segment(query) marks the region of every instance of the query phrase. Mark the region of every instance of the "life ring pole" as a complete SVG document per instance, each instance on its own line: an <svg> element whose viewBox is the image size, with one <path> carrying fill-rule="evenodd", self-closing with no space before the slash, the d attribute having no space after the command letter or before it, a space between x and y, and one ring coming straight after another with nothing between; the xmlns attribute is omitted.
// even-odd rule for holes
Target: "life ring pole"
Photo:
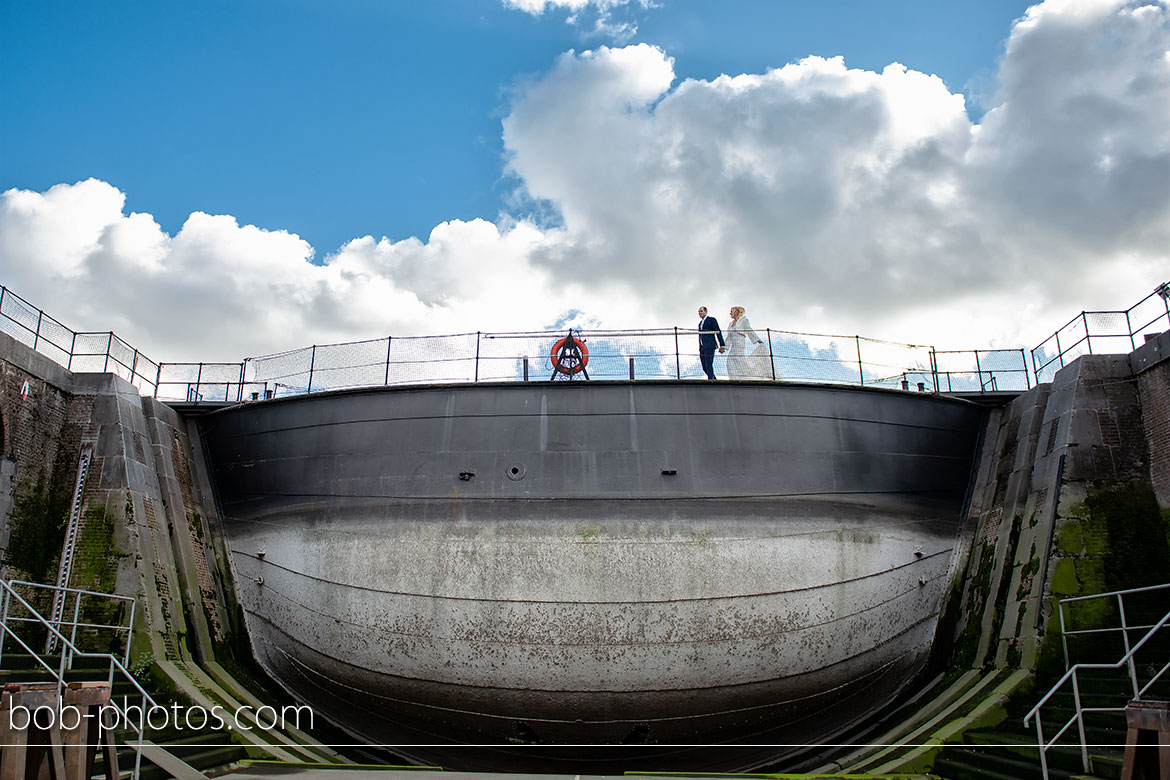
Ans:
<svg viewBox="0 0 1170 780"><path fill-rule="evenodd" d="M555 343L550 350L550 360L553 370L550 381L555 380L559 373L571 380L579 373L588 381L589 377L586 368L589 358L589 353L584 340L574 336L571 328L567 335Z"/></svg>

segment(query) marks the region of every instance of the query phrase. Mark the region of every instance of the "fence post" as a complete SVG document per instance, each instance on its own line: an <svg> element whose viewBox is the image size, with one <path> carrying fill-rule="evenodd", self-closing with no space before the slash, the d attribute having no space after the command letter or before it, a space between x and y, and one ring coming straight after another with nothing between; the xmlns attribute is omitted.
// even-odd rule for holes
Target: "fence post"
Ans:
<svg viewBox="0 0 1170 780"><path fill-rule="evenodd" d="M6 293L6 287L0 284L0 314L4 313L3 312L3 305L4 297Z"/></svg>
<svg viewBox="0 0 1170 780"><path fill-rule="evenodd" d="M1068 644L1065 614L1064 610L1065 602L1062 600L1058 602L1058 609L1060 621L1062 646L1066 671L1070 668Z"/></svg>
<svg viewBox="0 0 1170 780"><path fill-rule="evenodd" d="M36 351L39 344L39 335L43 318L43 310L38 309L38 320L34 338L33 350Z"/></svg>
<svg viewBox="0 0 1170 780"><path fill-rule="evenodd" d="M937 393L941 392L941 385L939 377L939 373L937 363L937 354L936 349L932 346L929 347L929 359L931 370L932 381L934 386L934 392Z"/></svg>
<svg viewBox="0 0 1170 780"><path fill-rule="evenodd" d="M1133 698L1137 699L1140 695L1134 660L1131 650L1128 632L1129 628L1124 607L1124 595L1120 593L1116 595L1119 613L1121 620L1121 630L1125 655L1128 659L1127 665L1132 685L1133 693Z"/></svg>
<svg viewBox="0 0 1170 780"><path fill-rule="evenodd" d="M481 334L478 330L476 334L477 336L476 349L474 373L474 382L478 383L478 376L479 372L478 370L480 355L480 346Z"/></svg>
<svg viewBox="0 0 1170 780"><path fill-rule="evenodd" d="M681 364L678 337L678 326L674 326L674 338L676 350L676 379L681 379Z"/></svg>
<svg viewBox="0 0 1170 780"><path fill-rule="evenodd" d="M1059 335L1059 331L1054 333L1054 340L1055 340L1058 352L1058 359L1060 363L1060 367L1063 368L1065 364L1063 360L1063 350L1060 343Z"/></svg>
<svg viewBox="0 0 1170 780"><path fill-rule="evenodd" d="M1085 337L1088 353L1088 354L1092 354L1091 340L1087 318L1087 313L1083 311L1081 312L1082 322L1086 333Z"/></svg>
<svg viewBox="0 0 1170 780"><path fill-rule="evenodd" d="M73 331L70 348L69 359L66 366L67 370L71 370L72 359L74 355L77 334Z"/></svg>
<svg viewBox="0 0 1170 780"><path fill-rule="evenodd" d="M772 381L776 381L776 373L774 361L774 354L772 344L772 340L770 328L766 328L766 332L768 339L769 353L772 377Z"/></svg>
<svg viewBox="0 0 1170 780"><path fill-rule="evenodd" d="M197 371L197 378L195 388L195 398L194 400L197 404L201 398L200 388L201 386L201 379L203 364L201 361Z"/></svg>
<svg viewBox="0 0 1170 780"><path fill-rule="evenodd" d="M1129 331L1129 335L1131 340L1131 350L1136 350L1136 339L1135 341L1134 336L1130 314L1130 310L1126 310L1125 314L1127 322L1127 331Z"/></svg>
<svg viewBox="0 0 1170 780"><path fill-rule="evenodd" d="M863 369L860 346L860 337L855 334L855 342L857 351L859 370L859 384L864 387L864 380Z"/></svg>
<svg viewBox="0 0 1170 780"><path fill-rule="evenodd" d="M389 380L392 336L387 336L387 352L385 372L385 379L384 384L388 386Z"/></svg>
<svg viewBox="0 0 1170 780"><path fill-rule="evenodd" d="M315 363L315 357L316 345L313 345L311 349L311 356L308 381L306 393L312 393L312 382Z"/></svg>
<svg viewBox="0 0 1170 780"><path fill-rule="evenodd" d="M2 608L0 608L0 626L7 626L8 622L9 604L9 585L5 582L0 582L0 587L3 591L0 597L0 601L2 601ZM6 631L0 629L0 661L2 661ZM3 288L0 286L0 297L3 293Z"/></svg>
<svg viewBox="0 0 1170 780"><path fill-rule="evenodd" d="M1021 363L1023 367L1027 389L1031 388L1030 378L1028 372L1027 360L1024 348L1020 348L1021 356Z"/></svg>
<svg viewBox="0 0 1170 780"><path fill-rule="evenodd" d="M980 392L983 393L984 391L984 387L980 359L979 361L978 349L972 351L974 351L977 369L977 375L979 379L980 388Z"/></svg>
<svg viewBox="0 0 1170 780"><path fill-rule="evenodd" d="M153 396L157 399L159 391L159 385L161 381L161 369L163 364L159 363L156 367L156 377L154 385L154 392Z"/></svg>
<svg viewBox="0 0 1170 780"><path fill-rule="evenodd" d="M107 347L103 369L103 373L108 372L108 366L110 355L112 348L112 341L114 333L111 330L108 335Z"/></svg>
<svg viewBox="0 0 1170 780"><path fill-rule="evenodd" d="M237 396L236 403L240 403L243 401L244 393L243 386L245 382L246 374L246 360L240 362L240 377L238 385Z"/></svg>

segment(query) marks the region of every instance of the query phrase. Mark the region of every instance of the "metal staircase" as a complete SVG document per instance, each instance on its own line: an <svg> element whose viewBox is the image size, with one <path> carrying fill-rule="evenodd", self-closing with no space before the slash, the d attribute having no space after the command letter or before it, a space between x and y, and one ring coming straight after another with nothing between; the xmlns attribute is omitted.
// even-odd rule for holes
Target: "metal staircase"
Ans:
<svg viewBox="0 0 1170 780"><path fill-rule="evenodd" d="M1152 623L1130 623L1131 610L1127 614L1126 597L1166 592L1170 588L1169 584L1060 600L1059 609L1066 673L1024 718L1024 725L1035 719L1036 737L1043 780L1049 780L1048 753L1060 744L1060 740L1076 726L1076 744L1079 748L1083 771L1087 773L1094 768L1089 746L1100 744L1089 737L1092 720L1104 715L1124 716L1131 701L1138 703L1166 696L1168 691L1170 662L1164 630L1170 623L1170 611ZM1115 636L1119 637L1125 653L1115 663L1069 663L1069 638ZM1069 629L1065 610L1100 600L1115 600L1120 626ZM1127 682L1122 691L1111 696L1088 697L1088 692L1082 692L1083 675L1095 672L1123 672ZM1045 737L1041 713L1044 707L1057 703L1064 694L1068 716L1049 740ZM1131 641L1133 632L1144 632L1136 642ZM1071 689L1071 708L1067 702L1067 694Z"/></svg>
<svg viewBox="0 0 1170 780"><path fill-rule="evenodd" d="M45 760L44 748L54 777L91 777L96 746L105 748L106 778L119 776L113 734L115 728L134 733L132 779L140 779L147 714L159 706L127 669L134 600L128 597L20 581L0 580L0 669L4 669L5 650L12 659L14 643L42 679L47 674L48 682L6 682L0 707L7 717L2 719L4 749L0 757L0 776L23 777L27 763ZM113 624L83 622L81 602L86 598L131 604L125 623ZM113 632L116 638L125 633L125 650L120 659L109 652L84 652L77 645L79 631ZM63 615L69 598L75 600L72 620L45 618L29 600L30 592L47 591L57 606L53 612ZM45 647L60 648L59 654L38 653L27 636L30 625L34 631L46 633ZM104 671L105 681L79 681L69 679L76 662L83 660L90 677ZM115 685L129 692L120 703L112 695ZM13 728L25 711L31 714L23 728ZM34 722L33 713L49 711Z"/></svg>

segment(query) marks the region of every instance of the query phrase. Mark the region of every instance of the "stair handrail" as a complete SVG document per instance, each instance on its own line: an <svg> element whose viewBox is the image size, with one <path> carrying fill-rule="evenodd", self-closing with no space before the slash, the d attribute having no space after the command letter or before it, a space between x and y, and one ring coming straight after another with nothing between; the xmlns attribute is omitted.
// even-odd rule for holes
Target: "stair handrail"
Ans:
<svg viewBox="0 0 1170 780"><path fill-rule="evenodd" d="M1075 722L1078 727L1083 768L1086 772L1091 771L1084 722L1084 712L1109 712L1124 711L1124 707L1081 707L1078 675L1079 670L1095 670L1118 669L1127 664L1134 689L1134 700L1139 700L1170 668L1170 660L1139 689L1133 659L1136 653L1160 630L1170 624L1170 611L1151 627L1149 631L1116 663L1078 663L1069 668L1060 679L1023 719L1025 728L1035 715L1038 745L1043 779L1048 780L1046 753ZM1045 741L1039 712L1045 703L1060 690L1068 679L1072 680L1075 713L1049 742ZM1098 594L1095 597L1108 597L1129 591L1119 591L1114 593ZM1156 586L1149 588L1133 589L1133 591L1151 590L1167 586ZM1079 597L1081 601L1087 597Z"/></svg>
<svg viewBox="0 0 1170 780"><path fill-rule="evenodd" d="M69 626L71 643L76 644L77 628L111 629L117 633L125 633L125 647L122 659L123 665L128 666L132 634L137 602L134 597L43 583L12 579L7 581L13 586L20 586L65 594L66 600L71 593L75 596L72 622L63 619L53 621L58 627ZM125 623L116 624L84 623L80 622L81 597L89 595L130 604ZM0 612L0 622L36 622L33 618L15 617L8 614L7 599L4 600L3 608ZM0 632L0 664L3 660L4 642L4 634ZM72 666L71 655L66 669ZM46 650L46 654L51 653L51 648Z"/></svg>
<svg viewBox="0 0 1170 780"><path fill-rule="evenodd" d="M1068 637L1073 635L1118 632L1122 634L1124 648L1129 649L1128 639L1130 630L1140 630L1152 628L1148 625L1127 626L1127 618L1124 606L1124 597L1132 594L1170 589L1170 583L1060 599L1058 606L1061 630L1062 647L1066 671L1069 667ZM1116 597L1118 611L1121 623L1120 627L1072 630L1066 628L1065 613L1065 604ZM1131 679L1134 672L1131 668Z"/></svg>
<svg viewBox="0 0 1170 780"><path fill-rule="evenodd" d="M0 588L3 592L3 612L7 618L12 598L20 603L31 614L33 622L39 622L61 643L62 649L59 667L56 671L9 626L7 620L0 624L0 637L11 636L26 652L52 675L57 685L57 695L59 701L65 686L66 659L75 657L107 659L110 666L107 681L112 690L115 669L120 671L142 698L138 725L131 721L128 712L120 708L112 695L110 704L119 713L120 721L137 733L137 743L135 747L135 762L130 780L139 780L147 714L160 707L138 682L121 661L111 653L85 652L80 650L46 618L14 589L10 581L0 578Z"/></svg>

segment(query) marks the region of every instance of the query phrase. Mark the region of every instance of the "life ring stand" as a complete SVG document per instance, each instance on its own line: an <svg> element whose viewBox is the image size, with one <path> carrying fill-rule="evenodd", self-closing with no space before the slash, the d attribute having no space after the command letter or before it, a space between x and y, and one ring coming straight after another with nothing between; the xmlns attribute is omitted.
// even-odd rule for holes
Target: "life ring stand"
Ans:
<svg viewBox="0 0 1170 780"><path fill-rule="evenodd" d="M589 352L585 342L579 337L574 337L571 332L566 336L561 338L552 345L549 354L555 377L558 373L570 378L582 373L588 378L586 369L589 359Z"/></svg>

